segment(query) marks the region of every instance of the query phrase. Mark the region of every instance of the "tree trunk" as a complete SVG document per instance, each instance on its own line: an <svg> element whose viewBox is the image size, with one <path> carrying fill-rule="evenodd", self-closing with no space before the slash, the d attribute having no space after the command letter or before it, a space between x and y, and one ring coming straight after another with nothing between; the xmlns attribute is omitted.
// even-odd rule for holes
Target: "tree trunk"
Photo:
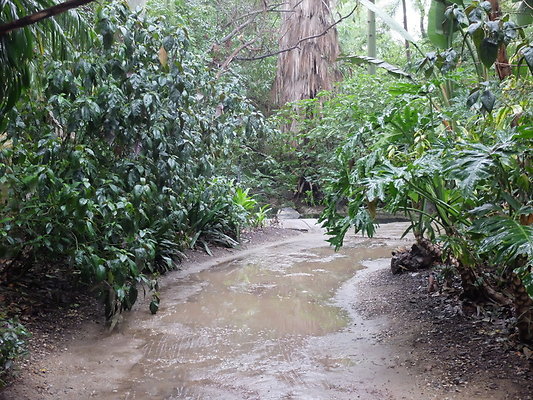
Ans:
<svg viewBox="0 0 533 400"><path fill-rule="evenodd" d="M367 35L368 35L367 50L367 55L370 57L375 58L377 57L376 36L376 25L375 14L372 10L368 10L368 15L367 26L368 30ZM370 63L368 66L368 73L372 75L376 74L376 65ZM373 0L369 0L373 3L376 2Z"/></svg>
<svg viewBox="0 0 533 400"><path fill-rule="evenodd" d="M495 66L496 71L500 80L504 79L512 74L512 70L507 56L506 50L506 46L504 43L500 43L498 49L497 57L496 61ZM501 15L501 11L499 3L499 0L490 0L491 6L491 12L489 18L492 21L499 19Z"/></svg>
<svg viewBox="0 0 533 400"><path fill-rule="evenodd" d="M459 260L452 256L448 255L446 263L454 266L460 276L463 292L462 296L471 300L478 300L481 298L485 297L483 287L477 284L477 277L473 269L465 265ZM429 252L435 255L436 258L442 259L443 257L442 249L437 245L419 235L416 239L418 244L423 247Z"/></svg>
<svg viewBox="0 0 533 400"><path fill-rule="evenodd" d="M517 327L520 339L525 343L533 343L533 300L529 296L523 283L519 277L514 273L512 273L511 288L513 294L514 300L515 315L517 319Z"/></svg>
<svg viewBox="0 0 533 400"><path fill-rule="evenodd" d="M420 18L420 23L421 37L425 39L426 37L427 39L427 34L424 23L425 21L425 16L422 12Z"/></svg>
<svg viewBox="0 0 533 400"><path fill-rule="evenodd" d="M408 31L407 13L406 0L402 0L403 18L403 24L405 31ZM409 65L411 62L411 57L410 44L408 40L405 40L405 48L406 60Z"/></svg>
<svg viewBox="0 0 533 400"><path fill-rule="evenodd" d="M302 42L298 47L290 51L280 54L278 61L277 73L273 88L273 101L276 106L282 106L286 103L299 100L314 98L319 91L332 89L332 83L339 78L339 74L333 65L340 52L336 27L331 27L325 35ZM283 13L283 18L279 45L281 49L293 47L300 39L323 33L333 23L330 6L330 0L289 0L286 8L291 11Z"/></svg>

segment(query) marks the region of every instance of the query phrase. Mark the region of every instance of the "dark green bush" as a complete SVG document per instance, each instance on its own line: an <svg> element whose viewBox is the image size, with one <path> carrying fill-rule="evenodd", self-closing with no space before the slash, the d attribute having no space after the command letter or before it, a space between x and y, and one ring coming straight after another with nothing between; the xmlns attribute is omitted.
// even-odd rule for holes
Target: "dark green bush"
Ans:
<svg viewBox="0 0 533 400"><path fill-rule="evenodd" d="M109 319L124 309L130 309L137 297L137 283L156 289L151 276L174 268L184 249L197 243L222 242L227 245L235 245L241 227L248 222L249 211L232 202L236 188L231 179L216 179L218 167L246 135L253 136L261 123L261 117L243 96L237 78L218 81L188 48L187 34L184 29L167 26L163 20L129 12L125 6L114 4L98 9L95 27L97 50L77 54L69 61L43 61L42 87L45 95L29 92L10 114L6 135L0 143L0 185L3 189L0 199L0 257L12 260L7 276L14 279L27 269L43 261L65 264L71 273L100 288L105 297Z"/></svg>
<svg viewBox="0 0 533 400"><path fill-rule="evenodd" d="M14 319L8 319L0 315L0 388L5 384L4 380L8 374L12 369L14 361L22 357L27 354L26 340L30 335L24 326Z"/></svg>

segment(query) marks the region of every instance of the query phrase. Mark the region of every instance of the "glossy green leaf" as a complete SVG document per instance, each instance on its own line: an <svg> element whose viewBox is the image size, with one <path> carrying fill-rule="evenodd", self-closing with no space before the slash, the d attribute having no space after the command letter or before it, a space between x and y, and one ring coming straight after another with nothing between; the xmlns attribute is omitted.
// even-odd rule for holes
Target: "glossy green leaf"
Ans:
<svg viewBox="0 0 533 400"><path fill-rule="evenodd" d="M428 22L427 35L431 42L436 46L443 49L449 47L449 42L451 33L445 28L446 19L445 15L447 7L444 1L438 0L432 0L428 14Z"/></svg>
<svg viewBox="0 0 533 400"><path fill-rule="evenodd" d="M494 39L488 38L484 38L482 41L478 50L479 57L483 64L488 68L489 68L493 65L497 58L498 48L498 43L493 40Z"/></svg>

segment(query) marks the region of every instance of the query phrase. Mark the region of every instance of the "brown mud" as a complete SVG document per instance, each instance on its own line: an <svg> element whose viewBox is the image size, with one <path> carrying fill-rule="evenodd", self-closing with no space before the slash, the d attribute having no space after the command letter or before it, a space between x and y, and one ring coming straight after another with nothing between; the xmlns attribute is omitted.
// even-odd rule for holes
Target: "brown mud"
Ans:
<svg viewBox="0 0 533 400"><path fill-rule="evenodd" d="M27 400L44 399L352 399L531 399L533 375L526 359L504 343L504 334L494 334L486 325L474 325L447 297L428 293L425 287L427 276L422 273L392 277L389 269L391 250L409 242L397 240L405 225L396 223L383 225L375 239L350 237L338 254L325 245L322 232L318 228L297 229L302 232L275 230L251 240L260 244L238 251L218 250L214 258L195 255L179 270L161 280L162 305L157 315L151 316L145 304L126 314L114 333L107 332L101 324L86 322L47 353L28 363L17 381L0 394L0 399Z"/></svg>

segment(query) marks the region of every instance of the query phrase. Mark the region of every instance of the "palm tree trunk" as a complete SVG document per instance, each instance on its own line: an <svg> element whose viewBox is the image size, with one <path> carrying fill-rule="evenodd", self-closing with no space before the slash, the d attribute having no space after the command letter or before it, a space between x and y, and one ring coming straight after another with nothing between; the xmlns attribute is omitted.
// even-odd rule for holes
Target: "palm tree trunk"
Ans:
<svg viewBox="0 0 533 400"><path fill-rule="evenodd" d="M340 77L338 71L334 68L334 64L340 52L336 27L327 28L331 26L332 20L330 0L290 0L286 8L291 11L284 13L283 18L279 43L281 49L291 48L303 38L309 37L320 34L327 30L326 34L320 36L304 42L292 50L281 54L278 59L277 75L273 88L273 101L278 106L282 106L288 102L314 98L319 91L331 89L334 82Z"/></svg>
<svg viewBox="0 0 533 400"><path fill-rule="evenodd" d="M528 343L533 343L533 301L528 294L524 285L520 278L514 273L512 273L511 288L514 298L513 302L515 310L515 315L517 319L517 324L516 324L521 341Z"/></svg>

